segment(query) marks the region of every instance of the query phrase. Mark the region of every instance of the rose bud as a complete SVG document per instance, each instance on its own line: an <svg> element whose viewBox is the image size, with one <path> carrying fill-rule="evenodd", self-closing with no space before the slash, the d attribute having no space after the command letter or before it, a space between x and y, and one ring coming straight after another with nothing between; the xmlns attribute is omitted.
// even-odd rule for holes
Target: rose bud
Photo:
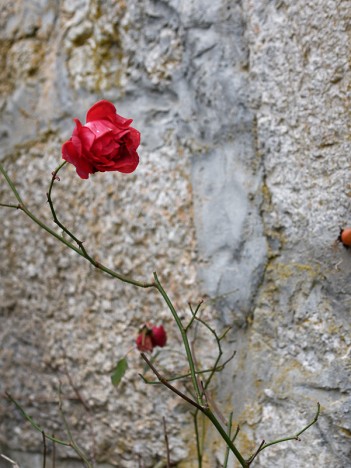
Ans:
<svg viewBox="0 0 351 468"><path fill-rule="evenodd" d="M90 174L97 172L116 171L124 173L130 173L134 171L138 165L139 161L139 157L136 151L140 143L140 133L135 129L130 126L132 119L127 119L117 114L115 106L110 101L102 100L93 105L86 114L86 124L82 125L78 119L74 119L76 126L70 139L63 144L62 149L62 158L75 166L77 174L83 179L88 179Z"/></svg>
<svg viewBox="0 0 351 468"><path fill-rule="evenodd" d="M152 352L154 347L165 347L167 340L167 336L163 326L154 326L147 322L140 331L138 336L136 340L136 344L139 351L146 352Z"/></svg>
<svg viewBox="0 0 351 468"><path fill-rule="evenodd" d="M137 338L136 340L136 344L139 351L144 352L152 352L154 347L151 336L151 330L146 326L144 326Z"/></svg>
<svg viewBox="0 0 351 468"><path fill-rule="evenodd" d="M156 347L156 346L163 347L166 345L167 339L167 335L165 330L163 326L162 325L158 327L157 326L153 326L151 332L151 338L153 346Z"/></svg>

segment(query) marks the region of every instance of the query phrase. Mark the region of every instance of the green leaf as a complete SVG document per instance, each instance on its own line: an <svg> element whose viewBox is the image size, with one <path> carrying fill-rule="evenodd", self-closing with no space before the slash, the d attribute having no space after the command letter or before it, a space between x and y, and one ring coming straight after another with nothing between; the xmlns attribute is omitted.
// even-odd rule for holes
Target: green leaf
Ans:
<svg viewBox="0 0 351 468"><path fill-rule="evenodd" d="M115 386L119 385L128 367L127 359L124 357L118 361L116 368L115 368L111 377L112 384Z"/></svg>

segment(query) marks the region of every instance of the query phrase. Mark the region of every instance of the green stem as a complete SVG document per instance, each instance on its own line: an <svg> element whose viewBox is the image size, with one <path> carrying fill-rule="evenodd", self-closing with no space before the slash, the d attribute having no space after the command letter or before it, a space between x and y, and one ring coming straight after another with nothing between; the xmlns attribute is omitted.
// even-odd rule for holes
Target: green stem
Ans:
<svg viewBox="0 0 351 468"><path fill-rule="evenodd" d="M257 455L262 451L268 447L273 445L287 441L294 440L299 440L299 436L303 433L310 427L316 423L319 417L320 411L320 404L321 403L317 402L317 411L315 416L313 420L306 426L300 431L294 435L283 438L264 444L257 453Z"/></svg>
<svg viewBox="0 0 351 468"><path fill-rule="evenodd" d="M89 461L83 452L79 447L74 440L70 429L66 418L63 411L63 405L61 391L61 387L60 385L59 392L59 409L66 432L69 438L71 447L74 449L77 454L88 468L93 468L92 464Z"/></svg>
<svg viewBox="0 0 351 468"><path fill-rule="evenodd" d="M248 468L249 466L248 462L245 460L232 441L230 436L227 433L215 416L209 408L202 410L205 415L210 419L213 425L214 425L221 436L235 456L243 468Z"/></svg>
<svg viewBox="0 0 351 468"><path fill-rule="evenodd" d="M202 450L200 440L198 422L198 417L199 413L197 410L193 415L194 426L195 430L196 440L197 453L198 463L198 468L202 468Z"/></svg>
<svg viewBox="0 0 351 468"><path fill-rule="evenodd" d="M3 175L7 182L14 194L19 203L24 206L24 203L17 190L14 184L8 175L1 163L0 164L0 171Z"/></svg>
<svg viewBox="0 0 351 468"><path fill-rule="evenodd" d="M0 206L5 207L17 209L21 208L20 207L17 203L17 205L12 204L0 203Z"/></svg>
<svg viewBox="0 0 351 468"><path fill-rule="evenodd" d="M232 424L233 412L231 412L229 417L228 426L228 435L231 439ZM228 445L226 446L225 457L223 467L223 468L227 468L229 456L229 447Z"/></svg>
<svg viewBox="0 0 351 468"><path fill-rule="evenodd" d="M230 437L210 409L210 408L200 405L196 402L192 400L176 388L169 384L167 380L162 377L157 370L148 359L144 353L141 353L141 357L143 358L150 368L155 374L161 383L193 406L199 411L203 413L213 424L228 446L240 463L243 468L248 468L249 466L248 462L243 458L241 454L235 446Z"/></svg>
<svg viewBox="0 0 351 468"><path fill-rule="evenodd" d="M70 441L65 441L46 434L41 426L34 421L25 411L22 407L9 393L5 392L5 394L10 401L15 405L25 419L31 424L33 428L42 433L45 433L45 437L53 442L66 446L71 446L71 445Z"/></svg>
<svg viewBox="0 0 351 468"><path fill-rule="evenodd" d="M154 272L155 285L167 304L171 312L181 334L187 357L190 369L191 377L193 385L197 398L198 404L203 407L202 393L200 390L196 376L196 373L192 354L186 331L171 301L162 286L157 276L156 272Z"/></svg>
<svg viewBox="0 0 351 468"><path fill-rule="evenodd" d="M61 168L65 166L67 162L63 161L52 173L52 177L47 195L47 198L53 218L54 222L67 234L72 238L72 240L76 242L79 248L83 253L85 258L94 264L94 260L88 254L86 250L83 245L83 242L78 239L73 233L60 222L55 211L51 195L53 188L55 180L58 179L57 175Z"/></svg>
<svg viewBox="0 0 351 468"><path fill-rule="evenodd" d="M193 406L202 412L203 408L198 403L190 398L175 387L168 383L167 379L163 378L144 353L141 353L141 356L150 368L155 374L161 383L179 396ZM145 378L140 374L139 374L141 378L145 381Z"/></svg>
<svg viewBox="0 0 351 468"><path fill-rule="evenodd" d="M193 311L191 303L188 304L192 314L192 317L188 324L185 328L186 333L189 330L193 323L200 308L203 303L203 299L197 306L195 310L196 311Z"/></svg>
<svg viewBox="0 0 351 468"><path fill-rule="evenodd" d="M140 282L125 276L114 271L96 261L89 256L85 255L84 251L74 245L69 241L68 241L62 236L58 234L33 214L26 206L19 194L14 184L8 175L1 163L0 164L0 171L3 175L14 194L19 203L18 206L13 205L12 208L16 208L21 210L38 225L47 232L79 255L84 258L88 261L95 267L103 271L111 276L124 282L139 287L143 288L147 288L156 287L155 283L146 283Z"/></svg>

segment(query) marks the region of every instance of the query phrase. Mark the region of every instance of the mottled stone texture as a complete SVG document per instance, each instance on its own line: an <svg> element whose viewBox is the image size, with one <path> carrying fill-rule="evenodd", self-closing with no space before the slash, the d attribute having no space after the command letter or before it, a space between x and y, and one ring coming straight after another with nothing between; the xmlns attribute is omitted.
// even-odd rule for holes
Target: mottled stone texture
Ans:
<svg viewBox="0 0 351 468"><path fill-rule="evenodd" d="M141 163L135 174L96 174L87 181L78 180L73 167L66 167L54 190L54 200L62 219L102 263L146 281L156 269L180 311L206 294L204 314L220 329L232 325L225 351L237 350L237 356L218 379L217 400L226 415L234 407L234 418L241 426L238 443L247 455L262 441L297 432L313 417L318 400L322 406L320 421L297 441L269 448L258 457L255 467L351 467L350 251L334 244L339 227L351 223L350 204L350 2L339 0L170 0L166 1L136 0L20 0L2 3L0 14L1 159L32 209L53 227L45 197L52 170L59 164L61 143L71 135L73 116L83 120L87 108L100 98L109 99L142 132ZM141 291L102 275L42 231L19 211L1 208L0 244L1 391L9 390L48 431L64 437L57 405L60 380L65 412L76 439L104 467L136 468L140 459L149 468L165 457L161 418L164 413L168 424L172 460L187 468L197 466L189 409L164 389L144 385L137 375L143 368L136 353L130 353L127 377L116 391L110 384L110 374L116 361L133 346L133 339L142 321L168 324L170 347L160 355L164 367L181 369L185 361L179 355L180 343L166 307L153 291ZM33 431L8 402L1 400L0 447L26 468L41 467L41 436ZM205 467L221 466L225 450L213 431L207 431ZM215 347L207 334L198 352L208 364ZM13 197L2 179L0 186L0 201L13 203ZM72 382L90 410L86 412L72 386ZM58 456L72 458L72 451L59 449ZM58 466L79 466L65 461Z"/></svg>

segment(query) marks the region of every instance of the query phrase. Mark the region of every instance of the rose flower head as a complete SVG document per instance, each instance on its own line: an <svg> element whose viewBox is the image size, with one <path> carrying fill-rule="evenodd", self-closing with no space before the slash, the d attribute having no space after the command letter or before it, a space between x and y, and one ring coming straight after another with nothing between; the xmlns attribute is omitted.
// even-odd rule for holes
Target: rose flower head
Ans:
<svg viewBox="0 0 351 468"><path fill-rule="evenodd" d="M157 326L153 326L149 324L145 324L140 331L138 336L136 340L136 344L139 351L144 352L152 352L154 347L165 347L167 340L167 334L162 325L158 327Z"/></svg>
<svg viewBox="0 0 351 468"><path fill-rule="evenodd" d="M130 173L134 171L138 165L139 161L139 157L136 151L140 143L140 133L135 129L130 126L132 119L127 119L117 114L115 106L110 102L106 100L101 100L92 106L88 111L86 117L86 124L82 125L78 119L74 119L76 126L70 139L63 144L62 149L62 158L75 166L77 174L83 179L88 179L90 174L97 172L116 171L124 173Z"/></svg>

